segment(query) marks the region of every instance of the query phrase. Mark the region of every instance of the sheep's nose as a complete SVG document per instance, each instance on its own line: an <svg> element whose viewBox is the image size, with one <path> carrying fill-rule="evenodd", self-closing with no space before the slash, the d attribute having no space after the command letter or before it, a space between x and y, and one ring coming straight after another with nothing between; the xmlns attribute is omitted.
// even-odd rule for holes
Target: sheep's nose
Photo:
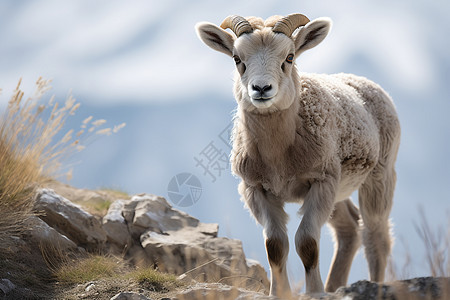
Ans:
<svg viewBox="0 0 450 300"><path fill-rule="evenodd" d="M252 85L252 89L255 91L260 93L263 94L266 92L270 91L272 89L272 85L268 84L270 85L266 85L263 87L261 87L257 85Z"/></svg>

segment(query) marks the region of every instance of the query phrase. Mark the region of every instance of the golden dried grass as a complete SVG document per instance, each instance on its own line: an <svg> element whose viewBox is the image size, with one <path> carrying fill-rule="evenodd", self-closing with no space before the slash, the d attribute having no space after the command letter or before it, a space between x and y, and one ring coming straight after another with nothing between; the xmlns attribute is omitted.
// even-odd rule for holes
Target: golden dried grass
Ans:
<svg viewBox="0 0 450 300"><path fill-rule="evenodd" d="M89 255L88 257L71 261L72 262L63 264L58 268L54 270L54 275L57 281L66 284L80 284L91 281L118 276L118 272L120 267L118 261L111 257L96 255Z"/></svg>
<svg viewBox="0 0 450 300"><path fill-rule="evenodd" d="M98 128L106 122L102 120L95 120L91 117L87 118L82 122L80 130L76 134L74 129L63 132L64 125L68 117L74 115L80 105L70 94L61 106L52 96L47 103L42 103L41 99L50 89L50 81L39 78L36 83L36 90L33 96L25 99L20 80L12 95L4 112L0 116L0 240L4 246L7 236L15 234L24 230L24 220L32 215L33 199L36 188L51 177L62 175L62 160L85 148L83 142L96 131L102 133L116 132L125 125L118 125L114 129Z"/></svg>
<svg viewBox="0 0 450 300"><path fill-rule="evenodd" d="M447 217L447 226L439 226L433 230L426 218L423 208L419 209L420 220L420 224L414 224L416 231L423 243L425 248L427 265L431 276L436 277L450 277L450 222Z"/></svg>
<svg viewBox="0 0 450 300"><path fill-rule="evenodd" d="M450 221L447 217L447 224L430 223L425 214L425 209L421 207L418 209L419 217L419 221L413 223L414 229L422 241L422 244L425 251L425 257L412 259L410 252L408 242L403 238L399 238L404 249L403 265L400 269L392 256L389 262L387 276L388 281L405 280L414 277L412 267L420 261L421 267L427 267L429 272L426 276L431 276L435 278L446 278L450 277ZM446 287L442 289L444 295L441 299L447 299L450 288Z"/></svg>

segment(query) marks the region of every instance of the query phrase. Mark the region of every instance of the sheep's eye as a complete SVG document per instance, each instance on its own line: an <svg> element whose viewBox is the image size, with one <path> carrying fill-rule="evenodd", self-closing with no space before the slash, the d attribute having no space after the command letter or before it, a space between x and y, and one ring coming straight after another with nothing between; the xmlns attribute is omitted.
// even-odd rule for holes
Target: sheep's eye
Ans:
<svg viewBox="0 0 450 300"><path fill-rule="evenodd" d="M235 55L234 54L233 58L236 64L242 63L241 62L241 60L239 56Z"/></svg>
<svg viewBox="0 0 450 300"><path fill-rule="evenodd" d="M286 58L286 62L291 64L292 62L293 64L294 56L293 54L289 54Z"/></svg>

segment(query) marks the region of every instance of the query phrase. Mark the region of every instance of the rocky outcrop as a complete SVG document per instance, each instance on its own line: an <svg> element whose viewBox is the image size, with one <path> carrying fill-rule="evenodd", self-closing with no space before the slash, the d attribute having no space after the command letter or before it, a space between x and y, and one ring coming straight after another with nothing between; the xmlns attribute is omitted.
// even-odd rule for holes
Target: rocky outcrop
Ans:
<svg viewBox="0 0 450 300"><path fill-rule="evenodd" d="M139 260L155 266L162 271L180 275L180 278L206 282L214 282L221 281L229 284L262 290L267 290L269 284L266 273L260 264L246 260L240 241L221 237L217 237L218 233L218 225L202 223L197 219L185 213L174 208L162 197L146 194L133 196L130 200L117 200L111 206L107 214L103 219L103 226L111 243L123 249L128 248L134 253L140 251Z"/></svg>
<svg viewBox="0 0 450 300"><path fill-rule="evenodd" d="M196 227L201 223L196 219L183 212L173 208L163 197L147 194L132 196L131 200L118 200L112 203L106 215L103 219L103 226L107 232L109 241L113 242L118 246L122 247L131 241L126 239L126 235L130 236L135 239L139 239L142 234L147 231L162 233L168 231L172 231L181 229L185 227ZM116 230L120 231L117 234ZM215 234L217 235L217 229Z"/></svg>
<svg viewBox="0 0 450 300"><path fill-rule="evenodd" d="M165 198L148 194L134 195L130 200L118 199L111 204L106 215L100 220L72 202L49 189L40 189L37 194L35 208L40 218L30 220L36 230L31 231L33 238L41 242L52 243L64 251L81 247L87 250L101 250L123 255L136 265L153 266L162 271L178 275L183 281L217 282L259 291L267 292L269 284L266 272L260 264L246 258L240 241L218 236L218 225L202 223L197 219L171 206Z"/></svg>
<svg viewBox="0 0 450 300"><path fill-rule="evenodd" d="M299 300L399 300L445 300L450 299L450 278L443 278L423 277L413 279L382 284L368 281L359 281L347 287L342 287L335 293L327 293L319 295L309 295L303 294L292 298ZM210 299L225 300L251 300L255 299L264 300L280 300L276 297L271 297L261 293L246 290L221 284L199 283L189 287L176 295L172 300L206 300Z"/></svg>
<svg viewBox="0 0 450 300"><path fill-rule="evenodd" d="M35 216L31 216L26 222L26 228L33 228L25 234L29 235L31 240L37 244L44 246L50 246L57 247L63 251L73 251L78 248L76 244L64 235L60 233L46 223L41 219Z"/></svg>
<svg viewBox="0 0 450 300"><path fill-rule="evenodd" d="M91 250L102 248L107 239L106 233L102 227L100 221L77 205L65 198L57 194L53 190L47 189L42 189L38 191L35 203L35 210L40 214L40 218L53 228L67 237L81 247Z"/></svg>
<svg viewBox="0 0 450 300"><path fill-rule="evenodd" d="M175 300L230 299L243 299L278 300L267 295L269 282L265 271L259 263L245 258L241 241L218 236L218 225L202 223L197 219L172 207L163 197L146 194L137 195L128 200L120 199L113 201L107 213L102 219L92 215L79 206L49 189L38 190L35 207L40 217L30 217L28 227L33 229L26 235L36 244L53 245L65 252L88 250L101 250L123 255L130 261L138 265L151 265L160 270L178 275L187 285L171 299ZM335 293L322 295L315 297L311 295L300 295L295 298L299 300L316 299L328 300L347 299L397 299L430 299L435 300L450 299L450 279L428 277L382 284L366 281L359 281L347 287L342 287ZM8 278L0 279L0 295L14 299L30 294L29 290L18 288ZM140 292L133 291L127 292L123 291L110 299L149 299ZM92 288L93 283L85 289Z"/></svg>

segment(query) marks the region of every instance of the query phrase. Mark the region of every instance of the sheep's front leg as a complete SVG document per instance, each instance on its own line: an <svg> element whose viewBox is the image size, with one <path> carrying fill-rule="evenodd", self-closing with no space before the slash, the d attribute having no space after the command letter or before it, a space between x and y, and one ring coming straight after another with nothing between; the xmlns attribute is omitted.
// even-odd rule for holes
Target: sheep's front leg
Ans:
<svg viewBox="0 0 450 300"><path fill-rule="evenodd" d="M305 269L306 289L306 293L323 293L324 289L319 270L319 252L320 232L321 228L331 215L335 196L335 187L336 185L334 180L313 183L308 193L305 198L301 211L303 213L303 217L295 236L296 250L302 261Z"/></svg>
<svg viewBox="0 0 450 300"><path fill-rule="evenodd" d="M286 263L288 255L289 247L286 225L288 216L284 210L284 202L270 192L264 190L261 186L257 187L247 186L243 181L239 188L240 192L244 199L244 201L257 221L264 227L263 232L265 240L265 245L271 273L270 295L276 296L282 299L287 299L291 297L291 292L286 269Z"/></svg>

